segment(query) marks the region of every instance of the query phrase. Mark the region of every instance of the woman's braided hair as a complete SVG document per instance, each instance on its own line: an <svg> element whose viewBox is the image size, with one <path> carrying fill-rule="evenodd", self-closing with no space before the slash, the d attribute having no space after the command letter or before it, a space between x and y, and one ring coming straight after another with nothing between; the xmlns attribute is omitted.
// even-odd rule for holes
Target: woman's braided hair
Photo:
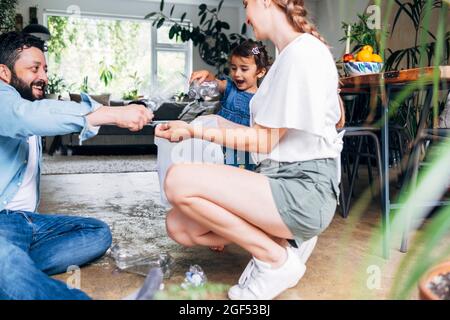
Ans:
<svg viewBox="0 0 450 320"><path fill-rule="evenodd" d="M321 35L313 23L311 23L307 17L308 13L304 5L304 0L273 0L273 2L285 12L289 22L293 26L296 31L304 33L308 33L314 36L320 40L325 44L327 44L326 40Z"/></svg>

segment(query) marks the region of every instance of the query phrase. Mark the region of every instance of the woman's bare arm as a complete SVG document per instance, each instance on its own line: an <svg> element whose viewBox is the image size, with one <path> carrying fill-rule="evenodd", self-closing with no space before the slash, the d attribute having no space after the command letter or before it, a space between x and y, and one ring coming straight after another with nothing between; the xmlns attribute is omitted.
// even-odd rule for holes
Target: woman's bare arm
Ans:
<svg viewBox="0 0 450 320"><path fill-rule="evenodd" d="M264 154L268 154L275 148L286 133L288 129L278 129L268 128L258 125L251 127L241 126L237 125L232 128L221 127L217 128L207 128L199 126L197 127L186 123L182 121L175 121L160 125L155 130L156 136L175 142L185 139L196 138L216 143L232 149Z"/></svg>

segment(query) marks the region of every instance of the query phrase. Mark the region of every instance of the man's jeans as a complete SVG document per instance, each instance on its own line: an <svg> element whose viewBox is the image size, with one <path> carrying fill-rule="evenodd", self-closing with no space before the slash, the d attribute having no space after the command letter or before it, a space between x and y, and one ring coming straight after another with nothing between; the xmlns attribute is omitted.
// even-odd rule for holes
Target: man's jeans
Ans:
<svg viewBox="0 0 450 320"><path fill-rule="evenodd" d="M0 299L63 299L68 300L89 299L88 295L77 289L73 289L64 283L49 277L51 275L66 272L69 266L81 266L102 256L111 244L111 232L106 224L96 219L55 215L44 215L25 212L4 210L0 212Z"/></svg>

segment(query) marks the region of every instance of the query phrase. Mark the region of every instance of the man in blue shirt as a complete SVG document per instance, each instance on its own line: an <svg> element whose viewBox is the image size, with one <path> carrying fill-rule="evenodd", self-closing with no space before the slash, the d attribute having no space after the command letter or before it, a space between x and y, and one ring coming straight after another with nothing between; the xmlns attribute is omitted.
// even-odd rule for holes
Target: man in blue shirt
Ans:
<svg viewBox="0 0 450 320"><path fill-rule="evenodd" d="M0 299L89 299L88 295L77 289L71 289L65 284L48 276L64 272L70 267L84 265L102 256L111 244L111 234L108 226L103 222L90 218L55 215L41 215L36 212L39 204L39 191L41 151L41 136L63 135L74 132L80 132L80 142L96 135L101 125L109 124L137 131L152 120L153 114L144 107L136 105L113 108L99 105L86 95L82 95L82 103L44 100L45 90L48 83L46 63L44 53L44 43L36 37L21 33L11 32L0 36Z"/></svg>

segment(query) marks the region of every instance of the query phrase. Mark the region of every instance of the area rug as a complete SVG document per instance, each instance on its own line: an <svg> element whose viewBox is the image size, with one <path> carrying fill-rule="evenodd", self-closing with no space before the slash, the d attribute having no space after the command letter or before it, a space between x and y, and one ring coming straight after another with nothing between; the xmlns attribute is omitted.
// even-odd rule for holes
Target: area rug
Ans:
<svg viewBox="0 0 450 320"><path fill-rule="evenodd" d="M42 164L41 173L45 175L72 174L105 173L118 173L141 172L152 172L156 171L156 155L151 155L99 156L69 156L53 155L55 156L44 155Z"/></svg>

